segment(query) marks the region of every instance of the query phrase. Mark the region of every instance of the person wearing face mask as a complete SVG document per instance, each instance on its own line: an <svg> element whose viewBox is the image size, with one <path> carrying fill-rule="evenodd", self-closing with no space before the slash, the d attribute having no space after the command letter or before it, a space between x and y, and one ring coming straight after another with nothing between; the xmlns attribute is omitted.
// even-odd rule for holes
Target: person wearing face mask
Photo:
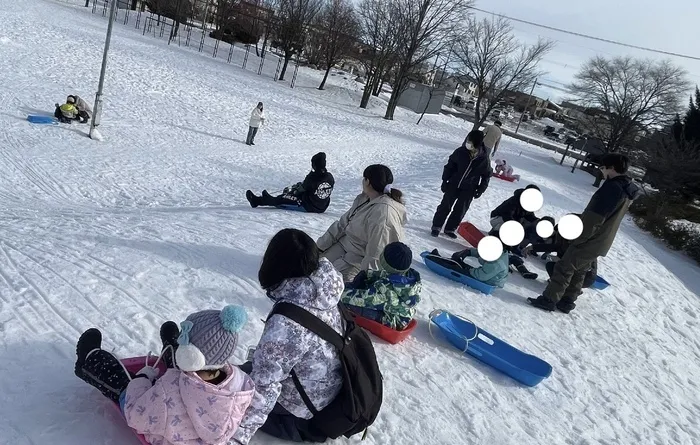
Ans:
<svg viewBox="0 0 700 445"><path fill-rule="evenodd" d="M484 144L484 132L475 130L468 134L464 144L453 152L443 170L441 191L444 193L443 198L435 213L432 224L431 235L436 238L444 227L445 235L453 239L457 238L456 230L463 219L473 199L478 199L487 189L492 172L488 152Z"/></svg>
<svg viewBox="0 0 700 445"><path fill-rule="evenodd" d="M528 298L528 302L538 308L548 311L558 310L565 313L572 311L576 306L575 302L581 293L586 274L599 256L605 256L612 245L620 225L631 203L638 195L640 190L626 174L629 166L629 160L624 154L607 154L602 159L600 168L606 181L592 197L588 205L580 217L583 223L583 233L570 243L563 256L554 266L549 283L543 293L537 298Z"/></svg>

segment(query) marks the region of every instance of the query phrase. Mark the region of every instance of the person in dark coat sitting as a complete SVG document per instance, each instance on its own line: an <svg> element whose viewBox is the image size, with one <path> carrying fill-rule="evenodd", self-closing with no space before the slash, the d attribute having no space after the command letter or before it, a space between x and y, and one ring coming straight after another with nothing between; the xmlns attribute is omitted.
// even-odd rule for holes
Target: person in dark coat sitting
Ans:
<svg viewBox="0 0 700 445"><path fill-rule="evenodd" d="M432 222L431 236L438 237L444 225L444 234L453 239L457 238L456 230L463 219L470 206L473 199L478 199L487 189L492 172L488 152L483 142L485 134L477 129L468 134L465 144L456 149L449 158L443 170L441 191L444 193L443 198L437 209Z"/></svg>
<svg viewBox="0 0 700 445"><path fill-rule="evenodd" d="M261 197L257 196L250 190L246 190L246 197L252 207L289 205L302 207L306 212L313 213L321 213L325 212L329 205L331 196L335 182L333 175L326 170L326 153L320 152L313 156L311 160L312 170L303 181L285 189L281 195L277 196L272 196L264 189Z"/></svg>

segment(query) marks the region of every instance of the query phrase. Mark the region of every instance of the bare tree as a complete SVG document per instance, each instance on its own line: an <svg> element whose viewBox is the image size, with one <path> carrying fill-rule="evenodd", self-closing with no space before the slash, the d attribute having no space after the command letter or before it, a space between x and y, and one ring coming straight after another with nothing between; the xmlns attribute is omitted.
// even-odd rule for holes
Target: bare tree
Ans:
<svg viewBox="0 0 700 445"><path fill-rule="evenodd" d="M622 146L630 143L637 134L662 125L671 120L679 110L682 98L689 88L685 70L667 61L640 60L629 57L617 57L609 59L598 56L588 61L575 77L576 81L569 86L571 93L580 98L582 104L602 111L604 122L598 122L594 129L606 143L606 149L610 152L618 151Z"/></svg>
<svg viewBox="0 0 700 445"><path fill-rule="evenodd" d="M541 39L533 45L523 45L514 37L512 25L505 17L478 20L470 16L460 39L456 39L455 52L459 74L477 85L477 95L475 107L475 120L473 129L479 129L493 109L508 91L521 91L533 83L537 76L541 74L537 68L540 61L554 46L553 42Z"/></svg>
<svg viewBox="0 0 700 445"><path fill-rule="evenodd" d="M292 57L302 51L305 41L308 26L309 26L320 11L323 5L323 0L277 0L278 17L276 30L275 34L280 48L284 51L284 62L279 80L283 80L287 70L288 64Z"/></svg>
<svg viewBox="0 0 700 445"><path fill-rule="evenodd" d="M454 30L460 21L466 20L468 13L468 8L473 4L472 0L396 0L396 13L399 19L398 28L400 39L397 47L399 58L393 84L393 91L386 110L385 119L392 120L400 96L408 85L409 75L417 75L417 72L424 63L432 59L449 47L454 36Z"/></svg>
<svg viewBox="0 0 700 445"><path fill-rule="evenodd" d="M332 67L343 59L350 51L356 42L358 31L358 24L353 5L350 0L328 0L319 15L318 25L322 31L321 33L324 37L321 46L322 61L326 70L322 81L318 89L323 90L329 74Z"/></svg>
<svg viewBox="0 0 700 445"><path fill-rule="evenodd" d="M374 91L378 94L385 76L395 63L397 58L396 52L399 39L398 25L399 21L397 15L398 8L396 0L363 0L360 4L358 12L362 47L360 59L364 66L366 80L364 93L360 104L360 108L366 108Z"/></svg>

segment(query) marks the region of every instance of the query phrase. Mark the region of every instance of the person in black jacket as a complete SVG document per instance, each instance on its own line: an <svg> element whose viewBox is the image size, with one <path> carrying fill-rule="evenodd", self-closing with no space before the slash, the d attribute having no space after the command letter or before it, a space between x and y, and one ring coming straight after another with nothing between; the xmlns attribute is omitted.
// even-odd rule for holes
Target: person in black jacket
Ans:
<svg viewBox="0 0 700 445"><path fill-rule="evenodd" d="M277 196L273 196L263 189L262 196L258 197L250 190L246 190L246 197L253 208L260 206L269 206L292 205L303 207L306 212L313 213L321 213L325 212L329 205L331 196L335 182L333 175L326 170L326 153L320 152L313 156L311 160L312 170L303 181L285 189L281 195Z"/></svg>
<svg viewBox="0 0 700 445"><path fill-rule="evenodd" d="M469 133L466 140L468 144L457 148L449 158L443 170L441 191L445 194L435 213L432 224L431 236L438 237L444 224L444 232L449 238L457 239L456 231L470 206L473 199L478 199L487 189L492 172L488 152L483 143L484 135L482 131L476 130Z"/></svg>
<svg viewBox="0 0 700 445"><path fill-rule="evenodd" d="M534 189L539 190L539 187L533 184L529 184L525 189L519 189L514 192L514 195L506 200L493 210L490 215L491 219L491 224L494 229L498 229L505 222L513 220L520 222L523 226L530 225L537 222L538 219L535 214L524 209L520 203L520 198L523 192L528 189Z"/></svg>

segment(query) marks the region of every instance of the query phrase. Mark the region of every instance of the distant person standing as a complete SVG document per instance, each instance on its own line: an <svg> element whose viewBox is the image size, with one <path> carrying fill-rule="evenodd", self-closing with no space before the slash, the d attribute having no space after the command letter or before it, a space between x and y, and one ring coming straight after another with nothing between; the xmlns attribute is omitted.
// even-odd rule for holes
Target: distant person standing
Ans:
<svg viewBox="0 0 700 445"><path fill-rule="evenodd" d="M433 219L431 233L432 237L438 237L444 225L444 234L453 239L457 238L456 231L470 206L473 199L478 199L487 189L492 172L487 150L483 143L484 133L479 130L474 130L468 134L464 144L453 152L443 170L441 190L444 194L443 198L437 209Z"/></svg>
<svg viewBox="0 0 700 445"><path fill-rule="evenodd" d="M501 131L502 121L496 120L493 125L487 126L484 130L484 144L491 154L491 157L495 156L496 152L498 149L502 136L502 129Z"/></svg>
<svg viewBox="0 0 700 445"><path fill-rule="evenodd" d="M260 127L264 124L265 120L265 116L262 102L259 102L252 112L249 124L249 129L246 141L246 145L255 145L254 140Z"/></svg>
<svg viewBox="0 0 700 445"><path fill-rule="evenodd" d="M580 294L588 271L599 256L605 256L613 243L621 223L631 203L638 195L640 190L626 174L629 166L629 158L620 154L608 154L602 157L600 169L606 181L592 197L587 207L581 215L583 226L583 233L569 245L560 261L555 263L549 283L543 293L537 298L528 298L528 302L538 308L548 311L559 310L567 314L576 307L575 302Z"/></svg>

